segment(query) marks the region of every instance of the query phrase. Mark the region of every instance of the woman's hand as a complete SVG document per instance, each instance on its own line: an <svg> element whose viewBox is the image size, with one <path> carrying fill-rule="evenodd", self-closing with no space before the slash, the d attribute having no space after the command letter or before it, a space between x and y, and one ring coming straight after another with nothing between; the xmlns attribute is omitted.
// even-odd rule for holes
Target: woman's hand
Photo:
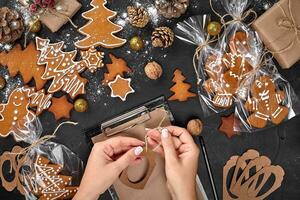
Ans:
<svg viewBox="0 0 300 200"><path fill-rule="evenodd" d="M93 148L89 157L87 165L78 191L73 200L95 200L110 187L113 183L119 176L121 172L131 164L133 164L140 159L139 155L141 154L143 150L144 142L137 139L126 137L114 137L116 138L109 139L103 142L96 143Z"/></svg>
<svg viewBox="0 0 300 200"><path fill-rule="evenodd" d="M186 129L178 127L173 126L169 126L162 130L161 134L156 130L148 130L147 134L148 136L148 143L153 147L155 151L159 153L165 157L165 167L167 179L168 186L171 193L173 199L180 200L196 200L196 177L198 164L199 150L192 137Z"/></svg>

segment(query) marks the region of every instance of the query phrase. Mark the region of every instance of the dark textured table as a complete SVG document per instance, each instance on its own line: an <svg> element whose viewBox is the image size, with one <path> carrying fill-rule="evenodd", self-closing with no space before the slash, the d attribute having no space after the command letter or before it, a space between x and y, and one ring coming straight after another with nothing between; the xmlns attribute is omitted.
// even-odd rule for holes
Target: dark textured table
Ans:
<svg viewBox="0 0 300 200"><path fill-rule="evenodd" d="M91 147L89 139L83 134L83 130L100 123L105 120L161 95L171 96L169 89L172 85L173 71L177 68L181 69L187 78L187 82L194 82L195 78L192 66L192 56L195 48L176 39L173 46L165 50L151 48L150 44L139 54L128 51L128 44L121 48L112 50L105 50L106 53L111 52L120 57L124 58L134 70L133 83L136 93L128 96L126 103L109 96L110 90L100 85L103 75L103 68L95 74L83 73L89 80L86 97L89 101L89 111L83 114L72 111L71 120L79 122L77 127L67 125L60 129L55 140L67 146L86 163ZM299 188L300 184L300 116L295 118L276 127L250 134L244 133L229 139L217 130L220 123L220 116L214 116L204 120L205 124L203 135L206 145L220 198L222 194L222 172L224 164L233 155L240 155L247 150L252 148L269 157L273 164L281 165L285 171L284 180L281 187L268 198L274 200L299 200L300 192ZM120 35L127 39L134 35L140 35L149 42L152 29L159 25L166 25L173 27L178 22L189 16L200 14L212 13L207 0L192 0L187 13L177 20L170 21L159 19L156 23L149 25L144 29L136 29L127 24L124 30ZM175 117L176 125L184 126L190 118L202 116L200 106L196 97L186 102L168 102ZM73 42L82 36L68 24L55 34L49 32L46 27L37 35L41 37L48 38L53 42L66 40L66 51L74 48ZM157 81L150 81L144 78L143 67L146 62L152 59L156 60L163 65L164 75ZM299 63L290 70L280 71L283 76L289 81L298 95L300 95L300 70ZM213 199L211 188L202 155L199 164L199 174L209 199ZM45 134L53 132L55 126L61 122L56 122L52 114L45 112L40 117L43 124ZM112 0L108 2L108 7L121 13L125 12L127 6L133 4L126 0ZM9 192L0 186L0 199L10 200L25 199L17 191ZM0 153L11 150L15 143L11 136L7 138L0 138ZM80 14L84 11L89 9L89 0L80 0L84 7L72 18L77 25L83 25L87 22L82 19ZM12 6L12 0L0 0L0 6ZM138 1L149 6L151 1ZM100 199L110 199L109 195L105 194ZM194 83L192 90L196 91ZM18 145L26 145L22 143Z"/></svg>

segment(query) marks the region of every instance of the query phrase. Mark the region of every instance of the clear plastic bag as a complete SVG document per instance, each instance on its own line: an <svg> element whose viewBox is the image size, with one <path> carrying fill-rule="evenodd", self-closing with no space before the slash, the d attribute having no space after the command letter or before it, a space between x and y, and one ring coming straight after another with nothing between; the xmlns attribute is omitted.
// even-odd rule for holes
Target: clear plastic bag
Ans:
<svg viewBox="0 0 300 200"><path fill-rule="evenodd" d="M77 191L83 172L83 163L77 155L72 152L64 145L48 141L55 136L53 135L48 135L40 138L42 131L42 126L38 118L36 117L33 119L24 118L24 126L21 128L17 126L13 127L12 131L17 138L30 144L30 146L24 149L18 156L22 157L21 180L25 190L25 197L27 200L44 199L71 199Z"/></svg>
<svg viewBox="0 0 300 200"><path fill-rule="evenodd" d="M243 82L240 87L245 93L245 98L238 98L236 101L235 113L236 117L234 124L234 130L238 132L253 132L279 124L292 118L299 114L300 108L299 100L297 96L288 81L281 76L278 71L272 60L263 54L262 56L257 59L261 66L252 72Z"/></svg>
<svg viewBox="0 0 300 200"><path fill-rule="evenodd" d="M174 30L176 37L187 43L192 44L197 46L193 59L194 70L195 70L197 81L197 90L201 107L205 117L206 116L223 111L223 109L219 109L214 106L211 101L213 97L210 92L205 89L205 85L206 81L210 78L209 75L210 71L205 68L206 62L209 59L213 57L216 64L210 66L217 68L221 61L222 53L219 49L213 47L213 43L215 42L215 38L209 38L206 32L206 27L210 19L210 15L201 15L197 16L193 16L184 21L177 24L175 30Z"/></svg>

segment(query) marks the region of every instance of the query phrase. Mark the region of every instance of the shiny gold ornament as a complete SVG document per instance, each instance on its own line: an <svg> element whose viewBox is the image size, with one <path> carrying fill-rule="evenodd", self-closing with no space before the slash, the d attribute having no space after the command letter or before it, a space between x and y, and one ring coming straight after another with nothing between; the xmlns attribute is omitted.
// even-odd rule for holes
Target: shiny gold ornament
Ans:
<svg viewBox="0 0 300 200"><path fill-rule="evenodd" d="M40 31L41 29L41 25L42 27L40 20L35 19L29 22L29 31L33 33L36 33Z"/></svg>
<svg viewBox="0 0 300 200"><path fill-rule="evenodd" d="M209 22L208 27L207 25L207 30L208 34L212 36L216 36L221 32L221 28L222 28L220 23L218 22Z"/></svg>
<svg viewBox="0 0 300 200"><path fill-rule="evenodd" d="M6 85L6 81L1 75L0 77L0 90L2 90Z"/></svg>
<svg viewBox="0 0 300 200"><path fill-rule="evenodd" d="M144 47L144 43L141 37L137 36L135 36L131 38L129 42L130 44L130 48L135 51L139 51Z"/></svg>
<svg viewBox="0 0 300 200"><path fill-rule="evenodd" d="M84 99L80 98L76 100L74 104L74 109L78 112L86 112L88 108L88 102Z"/></svg>

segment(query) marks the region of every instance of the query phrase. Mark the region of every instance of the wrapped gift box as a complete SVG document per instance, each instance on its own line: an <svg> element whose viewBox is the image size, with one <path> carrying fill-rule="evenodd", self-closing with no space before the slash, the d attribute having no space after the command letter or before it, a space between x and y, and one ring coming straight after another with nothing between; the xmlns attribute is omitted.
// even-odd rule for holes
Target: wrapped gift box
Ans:
<svg viewBox="0 0 300 200"><path fill-rule="evenodd" d="M76 0L58 0L55 7L57 9L52 9L40 15L40 21L48 27L52 32L56 32L74 16L76 12L80 9L82 5ZM20 3L26 6L27 4L26 0L19 0Z"/></svg>
<svg viewBox="0 0 300 200"><path fill-rule="evenodd" d="M269 50L274 53L274 56L283 69L288 69L300 59L300 0L281 0L257 19L253 25L254 28L259 34L264 43Z"/></svg>

